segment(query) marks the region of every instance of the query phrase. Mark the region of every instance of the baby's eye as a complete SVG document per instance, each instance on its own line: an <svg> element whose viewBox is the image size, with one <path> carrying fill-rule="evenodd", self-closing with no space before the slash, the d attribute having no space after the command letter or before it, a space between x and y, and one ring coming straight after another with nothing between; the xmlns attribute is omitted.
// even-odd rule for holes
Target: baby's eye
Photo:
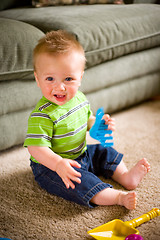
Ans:
<svg viewBox="0 0 160 240"><path fill-rule="evenodd" d="M53 77L47 77L46 79L49 81L53 81L54 80Z"/></svg>
<svg viewBox="0 0 160 240"><path fill-rule="evenodd" d="M74 80L70 77L68 77L64 79L66 80L64 81L70 81Z"/></svg>

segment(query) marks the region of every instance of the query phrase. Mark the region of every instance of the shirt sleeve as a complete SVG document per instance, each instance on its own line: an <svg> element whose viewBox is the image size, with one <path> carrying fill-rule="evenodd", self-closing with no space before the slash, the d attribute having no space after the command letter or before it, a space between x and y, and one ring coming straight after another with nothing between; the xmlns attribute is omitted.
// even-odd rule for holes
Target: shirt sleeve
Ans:
<svg viewBox="0 0 160 240"><path fill-rule="evenodd" d="M46 114L41 112L32 112L29 118L28 123L28 129L24 144L24 147L31 146L43 146L50 147L52 146L51 142L53 133L53 122L50 117Z"/></svg>
<svg viewBox="0 0 160 240"><path fill-rule="evenodd" d="M93 113L90 107L90 103L89 102L85 95L80 91L79 90L80 97L81 95L81 100L86 101L88 102L88 120L89 118L89 117L93 115Z"/></svg>
<svg viewBox="0 0 160 240"><path fill-rule="evenodd" d="M89 120L90 116L94 115L93 114L92 110L90 108L90 104L89 106L88 114L88 118Z"/></svg>

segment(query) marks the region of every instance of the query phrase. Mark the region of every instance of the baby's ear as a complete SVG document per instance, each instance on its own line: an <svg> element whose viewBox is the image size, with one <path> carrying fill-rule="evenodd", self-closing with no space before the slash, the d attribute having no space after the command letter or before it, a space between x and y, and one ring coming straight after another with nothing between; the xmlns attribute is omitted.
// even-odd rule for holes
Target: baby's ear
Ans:
<svg viewBox="0 0 160 240"><path fill-rule="evenodd" d="M81 75L81 82L84 74L84 70Z"/></svg>
<svg viewBox="0 0 160 240"><path fill-rule="evenodd" d="M81 80L84 74L84 71L83 71L81 76Z"/></svg>
<svg viewBox="0 0 160 240"><path fill-rule="evenodd" d="M39 88L39 83L37 75L35 71L34 72L35 79L37 83L37 85Z"/></svg>
<svg viewBox="0 0 160 240"><path fill-rule="evenodd" d="M79 84L79 88L81 85L82 79L84 74L84 70L81 75L81 78Z"/></svg>
<svg viewBox="0 0 160 240"><path fill-rule="evenodd" d="M81 85L81 81L82 81L81 79L78 85L79 88Z"/></svg>

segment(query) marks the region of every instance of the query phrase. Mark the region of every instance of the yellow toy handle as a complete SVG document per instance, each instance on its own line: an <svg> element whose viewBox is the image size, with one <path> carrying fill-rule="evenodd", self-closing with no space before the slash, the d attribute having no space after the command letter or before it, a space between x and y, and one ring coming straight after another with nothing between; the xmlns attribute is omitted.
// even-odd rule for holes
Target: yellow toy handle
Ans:
<svg viewBox="0 0 160 240"><path fill-rule="evenodd" d="M155 217L160 216L160 210L157 208L153 208L152 210L147 213L142 215L139 217L129 221L126 221L125 224L130 226L134 228L135 228L142 224L143 223L148 221L154 218Z"/></svg>

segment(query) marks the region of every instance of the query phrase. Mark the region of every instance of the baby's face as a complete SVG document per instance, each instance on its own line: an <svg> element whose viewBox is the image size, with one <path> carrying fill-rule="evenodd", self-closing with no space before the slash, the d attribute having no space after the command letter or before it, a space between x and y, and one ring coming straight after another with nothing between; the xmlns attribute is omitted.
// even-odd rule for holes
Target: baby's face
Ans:
<svg viewBox="0 0 160 240"><path fill-rule="evenodd" d="M42 53L37 57L35 65L36 65L35 77L38 85L41 89L43 96L49 100L50 101L58 105L63 105L70 100L75 96L80 85L83 74L84 68L84 64L83 57L81 53L72 51L71 53L61 54L55 56L51 54L46 53Z"/></svg>

